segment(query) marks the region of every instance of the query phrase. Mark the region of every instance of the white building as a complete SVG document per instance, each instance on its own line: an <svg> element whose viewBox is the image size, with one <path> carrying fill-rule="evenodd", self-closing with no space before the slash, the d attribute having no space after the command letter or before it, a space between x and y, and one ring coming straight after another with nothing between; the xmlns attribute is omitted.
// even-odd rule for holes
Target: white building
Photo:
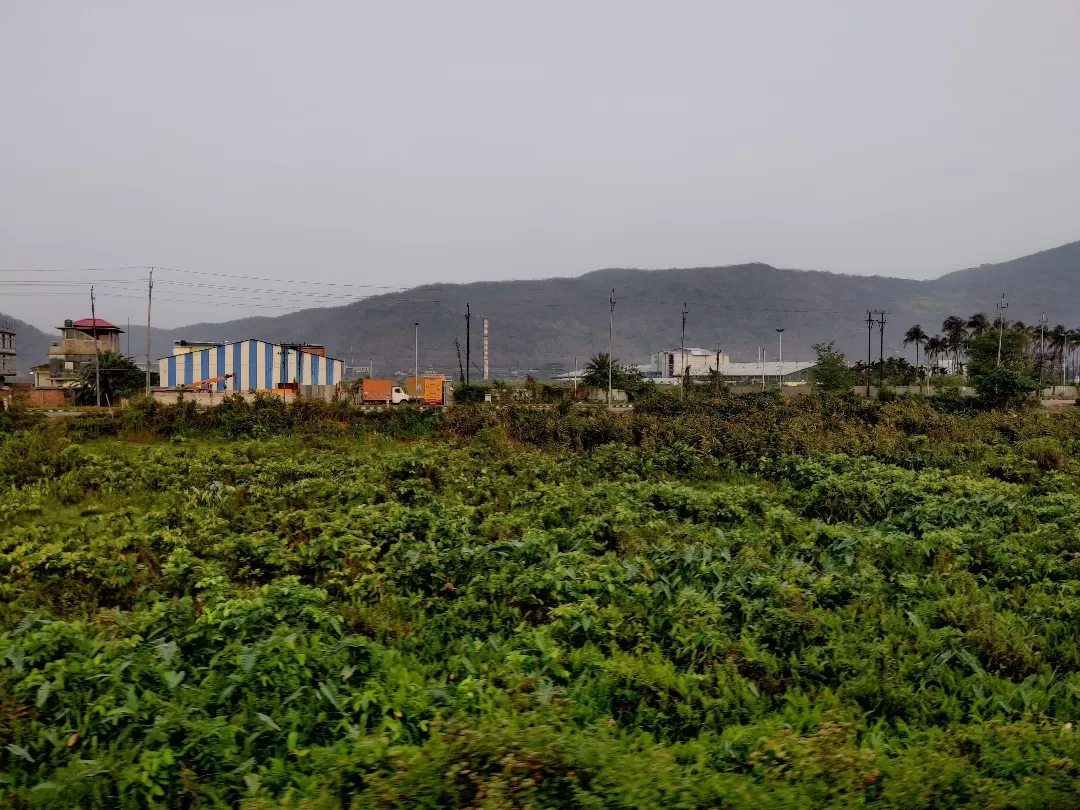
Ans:
<svg viewBox="0 0 1080 810"><path fill-rule="evenodd" d="M750 384L763 382L774 385L782 380L785 385L809 382L809 370L816 364L811 361L782 361L732 362L729 356L721 352L719 356L719 367L721 375L729 382ZM678 384L681 380L683 369L688 368L692 377L707 377L714 373L717 366L717 352L697 348L663 350L652 355L650 364L638 366L643 375L659 384Z"/></svg>

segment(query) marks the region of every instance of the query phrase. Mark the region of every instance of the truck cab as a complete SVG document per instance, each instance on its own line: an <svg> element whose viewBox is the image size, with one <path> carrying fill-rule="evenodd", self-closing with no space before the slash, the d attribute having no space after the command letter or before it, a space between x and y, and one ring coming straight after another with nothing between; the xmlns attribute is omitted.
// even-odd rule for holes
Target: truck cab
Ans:
<svg viewBox="0 0 1080 810"><path fill-rule="evenodd" d="M410 401L410 397L400 386L394 386L392 389L390 398L391 404L397 404Z"/></svg>

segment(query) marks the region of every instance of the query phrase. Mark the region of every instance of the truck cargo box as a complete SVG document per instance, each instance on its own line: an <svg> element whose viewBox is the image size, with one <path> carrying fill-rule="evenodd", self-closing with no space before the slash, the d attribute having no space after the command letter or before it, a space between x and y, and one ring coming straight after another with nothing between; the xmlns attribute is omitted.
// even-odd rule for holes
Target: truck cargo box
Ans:
<svg viewBox="0 0 1080 810"><path fill-rule="evenodd" d="M445 377L440 375L436 376L405 377L405 391L414 401L432 405L443 405L443 385Z"/></svg>

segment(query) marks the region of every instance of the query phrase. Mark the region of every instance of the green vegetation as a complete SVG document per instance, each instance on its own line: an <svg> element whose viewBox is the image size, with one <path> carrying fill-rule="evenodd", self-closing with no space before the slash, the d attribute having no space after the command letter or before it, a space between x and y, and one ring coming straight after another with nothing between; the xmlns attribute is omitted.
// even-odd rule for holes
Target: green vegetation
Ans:
<svg viewBox="0 0 1080 810"><path fill-rule="evenodd" d="M658 397L625 416L573 405L389 409L364 416L342 404L230 398L213 410L139 402L122 413L40 426L18 410L0 426L0 806L28 807L582 808L1075 807L1080 786L1080 481L1080 424L1072 414L988 411L960 418L919 399L885 403L846 397L731 396Z"/></svg>
<svg viewBox="0 0 1080 810"><path fill-rule="evenodd" d="M98 380L100 383L102 404L118 403L120 399L143 391L145 384L145 372L137 366L133 360L115 351L103 351L97 361L101 369L96 368L94 363L88 364L84 369L73 394L74 403L78 405L89 405L97 403ZM156 383L157 374L155 371L152 382Z"/></svg>

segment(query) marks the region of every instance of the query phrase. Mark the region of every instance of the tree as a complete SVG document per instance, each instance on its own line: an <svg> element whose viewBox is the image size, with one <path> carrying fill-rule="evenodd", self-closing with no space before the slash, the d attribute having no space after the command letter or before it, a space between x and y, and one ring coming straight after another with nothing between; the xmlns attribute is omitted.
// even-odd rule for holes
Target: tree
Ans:
<svg viewBox="0 0 1080 810"><path fill-rule="evenodd" d="M991 327L990 321L985 313L976 313L970 317L966 323L967 328L971 337L976 337L988 331Z"/></svg>
<svg viewBox="0 0 1080 810"><path fill-rule="evenodd" d="M957 316L950 316L943 321L942 328L942 334L946 341L948 348L954 355L956 370L960 368L960 353L964 348L968 334L964 320Z"/></svg>
<svg viewBox="0 0 1080 810"><path fill-rule="evenodd" d="M100 353L100 379L102 400L110 404L117 402L122 397L126 397L143 390L145 383L145 372L130 358L111 350ZM84 367L80 379L75 388L74 395L76 404L94 404L97 400L95 382L95 363L89 363Z"/></svg>
<svg viewBox="0 0 1080 810"><path fill-rule="evenodd" d="M933 366L938 365L938 360L941 354L945 353L948 349L948 345L946 339L939 335L931 338L926 341L926 351L929 356L933 358L931 362Z"/></svg>
<svg viewBox="0 0 1080 810"><path fill-rule="evenodd" d="M908 329L903 340L904 347L914 343L916 350L916 367L919 367L919 354L920 346L928 341L929 337L918 323Z"/></svg>
<svg viewBox="0 0 1080 810"><path fill-rule="evenodd" d="M611 356L604 352L591 357L584 369L582 381L586 387L607 389L609 381L609 368L611 372L610 379L613 387L617 388L615 370L612 366Z"/></svg>
<svg viewBox="0 0 1080 810"><path fill-rule="evenodd" d="M851 391L858 379L858 372L847 364L844 354L834 349L834 342L815 344L813 348L817 356L816 364L810 369L810 378L815 389L825 398Z"/></svg>
<svg viewBox="0 0 1080 810"><path fill-rule="evenodd" d="M972 338L968 344L968 371L973 380L988 373L999 365L998 358L999 336L997 332L989 331ZM1029 338L1025 333L1014 330L1005 330L1000 335L1001 357L1000 366L1025 375L1030 376L1032 370L1026 350Z"/></svg>
<svg viewBox="0 0 1080 810"><path fill-rule="evenodd" d="M1016 407L1031 401L1032 394L1040 388L1039 383L1022 373L1003 366L995 366L988 371L973 377L973 383L981 401L991 407Z"/></svg>

